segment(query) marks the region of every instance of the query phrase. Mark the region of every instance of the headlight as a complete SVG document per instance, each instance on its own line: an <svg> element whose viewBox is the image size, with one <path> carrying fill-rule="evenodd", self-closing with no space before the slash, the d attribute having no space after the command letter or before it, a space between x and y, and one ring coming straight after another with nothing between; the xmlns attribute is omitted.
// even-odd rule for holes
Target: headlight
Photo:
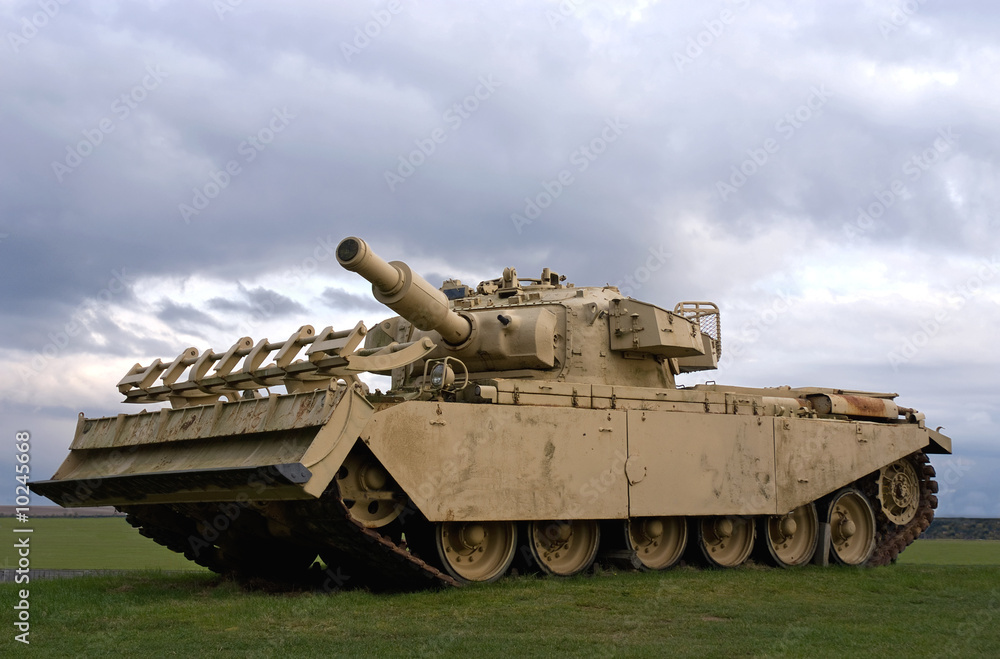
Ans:
<svg viewBox="0 0 1000 659"><path fill-rule="evenodd" d="M454 384L455 376L453 369L442 362L432 367L430 374L430 381L432 386L436 388L441 388Z"/></svg>

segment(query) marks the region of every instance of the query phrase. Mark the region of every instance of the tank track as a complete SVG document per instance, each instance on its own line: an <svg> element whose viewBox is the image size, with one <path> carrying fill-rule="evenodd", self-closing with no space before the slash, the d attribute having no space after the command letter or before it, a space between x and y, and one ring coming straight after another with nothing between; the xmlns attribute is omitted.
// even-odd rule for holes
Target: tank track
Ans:
<svg viewBox="0 0 1000 659"><path fill-rule="evenodd" d="M875 472L861 480L858 485L861 490L868 498L876 512L876 547L867 565L880 566L894 563L901 552L915 540L928 528L933 520L938 503L937 497L938 485L934 479L936 472L929 459L922 451L918 451L904 458L914 466L919 482L919 502L915 516L906 525L898 525L890 521L885 514L877 496L879 472Z"/></svg>
<svg viewBox="0 0 1000 659"><path fill-rule="evenodd" d="M293 584L304 585L309 565L317 553L314 549L308 558L309 549L297 543L284 542L267 534L265 521L253 512L241 510L233 504L161 504L154 505L120 506L119 510L127 514L126 520L144 536L219 574L246 582L256 579ZM227 516L223 511L227 505L233 510L240 511L242 519ZM298 569L294 568L298 558Z"/></svg>
<svg viewBox="0 0 1000 659"><path fill-rule="evenodd" d="M402 526L395 522L382 528L381 532L366 527L351 516L334 482L319 501L301 505L290 503L270 505L264 510L267 516L321 542L325 548L319 551L334 574L374 590L413 590L444 586L459 586L458 582L407 549L400 539Z"/></svg>
<svg viewBox="0 0 1000 659"><path fill-rule="evenodd" d="M146 537L221 575L229 576L249 586L272 589L299 588L326 590L365 588L380 591L403 591L461 585L437 567L430 525L416 509L405 509L398 520L378 530L367 528L351 516L334 482L320 500L279 502L238 505L234 503L158 504L119 506L118 510L127 514L126 521ZM876 546L867 564L875 567L893 563L901 552L931 525L938 502L934 468L921 450L904 458L912 462L919 479L919 504L913 519L901 526L888 520L877 497L879 472L875 472L855 483L876 510ZM317 553L327 565L325 570L311 563ZM402 542L402 530L409 536L409 542ZM220 514L228 520L221 529ZM275 528L286 531L275 536Z"/></svg>
<svg viewBox="0 0 1000 659"><path fill-rule="evenodd" d="M365 527L352 518L334 483L321 499L313 501L269 502L258 505L216 504L155 504L118 507L127 514L127 521L146 537L217 573L231 577L251 587L267 589L302 588L330 591L363 587L379 591L406 591L459 585L457 581L409 551L401 539L401 525L393 523L377 531ZM327 565L325 570L311 564L317 553ZM286 533L274 536L274 528L285 529ZM411 523L408 530L416 532L415 524Z"/></svg>
<svg viewBox="0 0 1000 659"><path fill-rule="evenodd" d="M199 533L193 521L178 513L166 504L153 506L117 506L117 510L126 514L126 521L142 535L198 564L216 573L225 574L237 567L225 560L219 550L213 547L210 551L196 552L190 547L189 538Z"/></svg>

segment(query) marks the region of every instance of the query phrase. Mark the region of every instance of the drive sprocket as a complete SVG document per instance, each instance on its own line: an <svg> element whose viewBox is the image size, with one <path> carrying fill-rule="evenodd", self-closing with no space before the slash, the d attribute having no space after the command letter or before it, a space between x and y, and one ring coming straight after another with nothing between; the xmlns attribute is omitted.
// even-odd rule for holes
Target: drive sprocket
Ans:
<svg viewBox="0 0 1000 659"><path fill-rule="evenodd" d="M876 510L876 547L868 564L874 566L886 565L894 562L900 553L931 525L938 502L936 494L938 485L934 478L936 473L927 456L922 451L918 451L861 479L858 484ZM917 492L910 492L906 490L914 478ZM886 491L894 486L897 491ZM908 506L913 506L914 510L908 510Z"/></svg>

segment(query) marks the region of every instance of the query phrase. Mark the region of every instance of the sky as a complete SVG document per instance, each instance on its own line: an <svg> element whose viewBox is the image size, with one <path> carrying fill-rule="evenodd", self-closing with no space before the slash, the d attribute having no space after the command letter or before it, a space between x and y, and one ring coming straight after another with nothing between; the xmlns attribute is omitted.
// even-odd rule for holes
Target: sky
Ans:
<svg viewBox="0 0 1000 659"><path fill-rule="evenodd" d="M0 470L12 476L0 502L14 503L14 434L31 432L31 477L48 478L66 455L80 411L91 417L137 412L114 388L132 364L171 359L189 346L223 351L242 335L282 340L301 326L351 328L360 318L370 325L392 314L371 299L368 285L336 264L333 248L346 235L363 236L383 258L404 260L434 284L451 277L475 284L513 266L530 278L547 266L579 285L618 284L622 292L669 309L680 300L712 300L721 307L724 354L719 371L684 375L682 383L817 386L895 393L954 440L955 455L934 457L941 485L939 516L1000 517L1000 462L997 327L1000 323L1000 6L990 2L625 2L266 2L250 0L124 2L38 0L0 4L0 328L0 433L12 448L0 453Z"/></svg>

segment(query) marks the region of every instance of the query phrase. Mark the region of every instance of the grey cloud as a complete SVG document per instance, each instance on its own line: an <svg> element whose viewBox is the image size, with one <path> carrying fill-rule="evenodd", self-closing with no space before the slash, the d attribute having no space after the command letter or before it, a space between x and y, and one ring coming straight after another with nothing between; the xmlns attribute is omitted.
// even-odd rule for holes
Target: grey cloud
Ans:
<svg viewBox="0 0 1000 659"><path fill-rule="evenodd" d="M159 305L159 309L156 314L158 318L171 325L178 327L182 325L189 330L193 327L204 326L219 328L223 326L217 318L188 304L179 304L169 300L162 300Z"/></svg>
<svg viewBox="0 0 1000 659"><path fill-rule="evenodd" d="M261 287L250 289L240 285L239 289L242 299L236 300L218 297L210 299L207 303L210 308L219 311L243 314L262 314L269 317L288 315L307 311L303 305L276 291Z"/></svg>
<svg viewBox="0 0 1000 659"><path fill-rule="evenodd" d="M380 313L389 313L387 308L370 296L358 295L339 288L329 287L324 290L321 297L324 302L335 309L354 310L358 310L363 312Z"/></svg>
<svg viewBox="0 0 1000 659"><path fill-rule="evenodd" d="M384 258L430 264L422 274L434 284L460 271L472 285L512 265L529 278L548 266L580 285L621 282L643 264L651 248L673 254L635 294L667 307L684 298L716 299L733 308L729 327L738 331L763 300L751 288L780 286L831 251L896 255L911 267L884 277L889 293L905 289L916 272L949 272L949 261L1000 253L998 180L1000 145L995 71L997 7L992 3L926 4L887 35L881 27L893 7L876 3L585 3L556 25L549 22L554 3L470 5L453 1L405 9L349 60L343 49L370 18L371 4L304 3L295 13L277 5L244 2L220 18L211 3L68 5L17 52L0 48L4 103L0 113L0 272L5 280L0 315L10 349L34 355L120 272L130 277L112 301L133 313L157 315L173 330L214 337L247 316L301 314L311 295L333 308L382 313L381 305L338 286L344 276L329 246L348 234L364 237ZM898 375L853 352L858 328L838 325L846 303L811 319L790 315L787 323L809 323L809 334L788 331L788 345L761 340L748 355L774 365L801 364L815 385L856 379L878 389ZM121 355L175 355L182 338L146 339L104 316L65 350ZM135 298L135 284L199 278L254 283L232 299L217 296L200 305L172 292L155 305ZM915 178L904 167L950 125L961 136L953 148ZM845 231L899 179L906 189L853 239ZM907 334L912 315L888 308L881 337ZM776 370L736 363L732 375L774 385ZM0 10L4 23L15 27L34 4L15 3ZM729 182L735 167L754 171L723 200L718 184ZM795 118L816 87L826 85L830 99ZM600 142L606 122L617 118L627 126L614 141ZM807 368L834 355L843 359L843 369L827 373ZM534 205L545 207L518 232L511 218ZM385 175L400 172L413 170L391 190ZM476 98L483 76L500 84ZM185 220L180 205L199 207ZM933 381L916 393L933 397ZM734 20L716 26L725 9Z"/></svg>

